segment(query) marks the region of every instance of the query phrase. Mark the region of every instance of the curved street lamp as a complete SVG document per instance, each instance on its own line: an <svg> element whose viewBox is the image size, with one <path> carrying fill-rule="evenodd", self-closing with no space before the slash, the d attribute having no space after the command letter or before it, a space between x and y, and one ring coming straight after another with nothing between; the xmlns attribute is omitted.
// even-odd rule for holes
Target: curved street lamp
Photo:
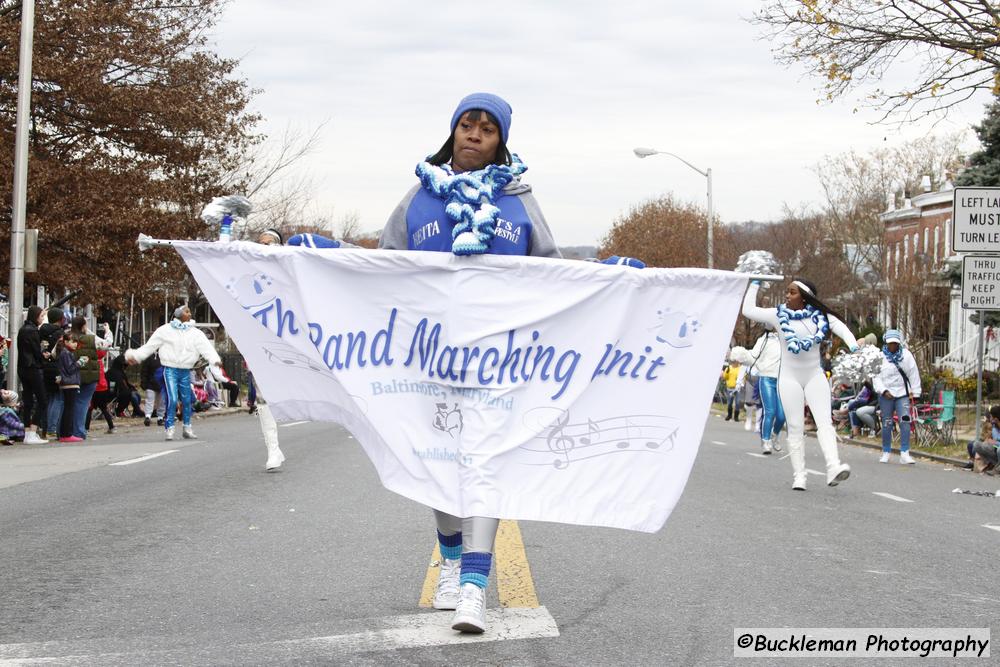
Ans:
<svg viewBox="0 0 1000 667"><path fill-rule="evenodd" d="M643 158L660 154L671 156L708 179L707 180L707 212L708 216L707 225L707 260L708 268L714 268L713 256L714 254L713 221L712 180L712 171L710 167L704 172L679 156L675 154L650 148L638 147L633 150L634 154L639 158Z"/></svg>

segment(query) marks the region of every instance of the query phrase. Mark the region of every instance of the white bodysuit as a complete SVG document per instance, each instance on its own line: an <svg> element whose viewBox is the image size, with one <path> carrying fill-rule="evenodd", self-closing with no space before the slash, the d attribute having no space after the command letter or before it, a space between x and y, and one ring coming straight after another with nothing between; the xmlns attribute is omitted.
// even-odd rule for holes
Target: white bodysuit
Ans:
<svg viewBox="0 0 1000 667"><path fill-rule="evenodd" d="M809 405L817 428L817 437L826 462L829 483L840 465L835 432L831 415L831 390L820 363L820 345L816 342L810 349L792 353L785 343L776 308L763 308L756 305L759 285L751 284L744 298L742 313L747 318L770 325L778 332L781 345L781 362L778 380L778 392L786 417L789 451L794 473L797 479L805 480L804 433L804 406ZM857 341L846 325L835 316L827 316L830 330L840 338L853 350L857 348ZM798 320L790 319L788 324L799 338L809 338L817 333L815 323L809 318Z"/></svg>

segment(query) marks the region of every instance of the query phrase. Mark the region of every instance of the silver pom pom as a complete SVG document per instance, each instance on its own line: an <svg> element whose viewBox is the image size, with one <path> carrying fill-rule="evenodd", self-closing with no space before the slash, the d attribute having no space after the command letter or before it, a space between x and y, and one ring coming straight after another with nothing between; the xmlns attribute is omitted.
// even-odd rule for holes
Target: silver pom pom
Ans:
<svg viewBox="0 0 1000 667"><path fill-rule="evenodd" d="M215 198L202 210L201 217L208 225L217 224L221 224L222 220L225 215L229 215L235 218L246 218L252 210L252 204L247 198L239 195L230 195Z"/></svg>
<svg viewBox="0 0 1000 667"><path fill-rule="evenodd" d="M841 352L832 362L832 379L835 384L860 384L880 373L884 355L878 347L871 345L866 345L854 353Z"/></svg>
<svg viewBox="0 0 1000 667"><path fill-rule="evenodd" d="M778 273L778 262L772 253L768 251L756 250L752 250L744 253L740 256L736 266L735 271L740 273L761 274L774 274Z"/></svg>
<svg viewBox="0 0 1000 667"><path fill-rule="evenodd" d="M753 363L753 357L747 349L741 346L735 346L730 349L728 357L730 361L736 361L744 365L748 365Z"/></svg>

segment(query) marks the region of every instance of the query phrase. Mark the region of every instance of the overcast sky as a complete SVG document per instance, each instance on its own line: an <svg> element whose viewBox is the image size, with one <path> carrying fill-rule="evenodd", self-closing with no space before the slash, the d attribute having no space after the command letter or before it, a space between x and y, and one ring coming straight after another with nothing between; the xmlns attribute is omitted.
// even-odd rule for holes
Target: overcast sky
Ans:
<svg viewBox="0 0 1000 667"><path fill-rule="evenodd" d="M878 116L874 111L853 112L857 99L818 106L817 81L776 64L758 28L745 20L760 3L746 0L588 2L576 0L489 3L340 0L233 0L211 38L220 54L241 59L240 72L259 93L253 107L267 118L263 131L279 135L289 126L311 129L325 122L320 148L299 167L315 179L318 204L337 218L356 211L365 230L377 231L414 180L415 163L438 149L448 135L450 117L458 101L469 92L494 91L514 107L508 146L529 166L524 179L532 185L559 245L595 244L630 206L670 191L683 200L705 202L705 178L667 155L638 160L631 149L644 145L677 154L701 169L713 169L715 211L723 223L778 219L784 202L796 206L821 200L818 184L810 168L825 155L892 145L926 133L954 131L980 120L985 99L972 102L934 129L927 124L903 129L871 124Z"/></svg>

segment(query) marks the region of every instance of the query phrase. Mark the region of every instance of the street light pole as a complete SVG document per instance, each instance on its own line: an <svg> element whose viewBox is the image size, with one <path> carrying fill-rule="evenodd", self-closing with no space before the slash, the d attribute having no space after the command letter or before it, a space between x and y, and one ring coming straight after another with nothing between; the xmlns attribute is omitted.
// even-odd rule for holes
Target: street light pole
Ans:
<svg viewBox="0 0 1000 667"><path fill-rule="evenodd" d="M17 346L14 342L23 320L25 224L28 148L28 127L30 112L34 9L34 0L22 0L22 7L15 137L14 176L12 202L11 249L8 315L9 329L8 335L12 343L9 350L7 389L16 390L18 381L17 368Z"/></svg>
<svg viewBox="0 0 1000 667"><path fill-rule="evenodd" d="M633 150L634 154L639 158L643 158L660 154L671 156L680 161L707 179L707 265L709 269L714 268L714 251L713 218L714 213L713 208L712 175L712 171L710 167L704 172L679 156L665 151L660 151L655 149L638 147Z"/></svg>
<svg viewBox="0 0 1000 667"><path fill-rule="evenodd" d="M714 269L714 246L713 223L713 204L712 181L712 172L711 168L706 168L707 188L707 213L708 217L707 224L707 239L708 269Z"/></svg>

